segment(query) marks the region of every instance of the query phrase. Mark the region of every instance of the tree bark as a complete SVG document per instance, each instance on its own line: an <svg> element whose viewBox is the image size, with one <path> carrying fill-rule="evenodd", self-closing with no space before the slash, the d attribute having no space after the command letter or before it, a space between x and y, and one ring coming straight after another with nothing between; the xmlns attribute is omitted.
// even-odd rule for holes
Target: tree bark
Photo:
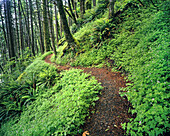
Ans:
<svg viewBox="0 0 170 136"><path fill-rule="evenodd" d="M35 45L34 40L34 33L33 20L33 15L32 10L33 12L32 4L32 0L29 0L30 16L31 26L31 38L32 36L31 41L31 45L32 49L31 47L33 55L35 56L35 50L34 43Z"/></svg>
<svg viewBox="0 0 170 136"><path fill-rule="evenodd" d="M4 0L4 14L5 22L6 34L7 46L8 50L7 48L8 54L8 58L11 58L10 46L9 35L9 31L8 27L7 23L8 24L7 16L7 12L6 8L7 10L6 3Z"/></svg>
<svg viewBox="0 0 170 136"><path fill-rule="evenodd" d="M50 38L49 35L50 37L49 30L49 26L47 16L47 0L43 0L43 28L44 38L45 50L46 52L50 51L51 41L50 43Z"/></svg>
<svg viewBox="0 0 170 136"><path fill-rule="evenodd" d="M59 42L58 35L59 33L58 28L59 24L58 26L58 21L57 12L56 5L54 5L55 15L55 22L56 36L57 46L58 48L58 40Z"/></svg>
<svg viewBox="0 0 170 136"><path fill-rule="evenodd" d="M18 55L20 58L20 52L19 39L18 25L18 20L16 6L16 1L14 0L14 4L15 18L15 22L16 32L16 36L17 42L16 40L17 46Z"/></svg>
<svg viewBox="0 0 170 136"><path fill-rule="evenodd" d="M49 20L50 34L52 43L52 47L56 58L56 56L57 56L55 44L54 32L53 21L53 13L51 8L49 7L53 6L51 4L48 8L48 14Z"/></svg>
<svg viewBox="0 0 170 136"><path fill-rule="evenodd" d="M61 15L60 18L60 35L62 39L63 33L62 35L63 30L63 26L61 18Z"/></svg>
<svg viewBox="0 0 170 136"><path fill-rule="evenodd" d="M80 0L80 7L81 17L82 19L85 12L85 0Z"/></svg>
<svg viewBox="0 0 170 136"><path fill-rule="evenodd" d="M79 17L77 11L77 1L75 0L71 0L72 5L74 12L75 10L75 15L76 19Z"/></svg>
<svg viewBox="0 0 170 136"><path fill-rule="evenodd" d="M41 28L42 26L41 21L40 10L38 0L36 0L36 4L38 17L39 30L40 34L40 47L42 55L44 52L44 43L42 35L42 28Z"/></svg>
<svg viewBox="0 0 170 136"><path fill-rule="evenodd" d="M24 46L23 37L23 28L22 21L21 8L21 2L22 1L18 0L18 4L19 18L19 32L20 46L19 44L20 47L21 55L23 55L23 44Z"/></svg>
<svg viewBox="0 0 170 136"><path fill-rule="evenodd" d="M68 26L68 23L66 18L66 14L65 14L63 5L62 0L57 0L57 6L59 10L60 16L62 21L63 27L64 32L66 40L71 47L75 46L76 44L74 39L72 35Z"/></svg>
<svg viewBox="0 0 170 136"><path fill-rule="evenodd" d="M6 0L6 4L7 16L7 25L8 29L7 27L9 34L8 32L8 37L10 42L9 47L9 51L11 55L10 57L12 57L9 59L14 60L15 60L15 56L16 58L15 54L14 41L13 34L14 36L13 31L12 20L11 5L11 1L7 0Z"/></svg>
<svg viewBox="0 0 170 136"><path fill-rule="evenodd" d="M2 9L0 4L0 13L2 25L3 32L5 41L7 47L9 47L8 43L7 36L6 32L3 18L1 10Z"/></svg>
<svg viewBox="0 0 170 136"><path fill-rule="evenodd" d="M76 19L75 14L74 14L72 9L70 0L68 0L68 6L71 13L73 19L76 25L77 25L77 23Z"/></svg>
<svg viewBox="0 0 170 136"><path fill-rule="evenodd" d="M113 19L114 17L114 5L116 0L108 0L110 1L109 6L109 19Z"/></svg>

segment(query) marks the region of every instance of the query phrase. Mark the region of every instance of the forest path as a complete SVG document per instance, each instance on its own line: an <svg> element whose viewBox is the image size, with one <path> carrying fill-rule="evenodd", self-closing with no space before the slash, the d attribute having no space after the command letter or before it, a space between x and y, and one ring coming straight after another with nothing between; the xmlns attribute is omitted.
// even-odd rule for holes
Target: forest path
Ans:
<svg viewBox="0 0 170 136"><path fill-rule="evenodd" d="M111 72L111 70L103 68L90 68L80 67L62 66L56 65L59 70L67 70L71 68L80 69L84 70L85 73L89 73L97 79L101 84L104 88L101 91L100 98L96 103L96 104L95 108L91 109L92 110L96 112L90 113L90 118L87 118L86 121L85 125L81 126L84 131L88 131L90 134L90 136L123 136L125 133L121 126L121 123L128 122L128 118L132 117L131 116L128 112L128 111L130 104L127 100L120 97L119 92L120 87L125 87L125 81L124 79L119 72ZM52 64L53 63L49 60L53 54L51 54L45 58L45 62Z"/></svg>

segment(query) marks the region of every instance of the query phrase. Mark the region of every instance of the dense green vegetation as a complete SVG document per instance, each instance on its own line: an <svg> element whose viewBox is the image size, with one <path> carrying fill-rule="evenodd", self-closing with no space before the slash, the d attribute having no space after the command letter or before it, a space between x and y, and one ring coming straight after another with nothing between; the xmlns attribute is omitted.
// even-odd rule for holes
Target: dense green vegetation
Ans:
<svg viewBox="0 0 170 136"><path fill-rule="evenodd" d="M12 135L10 136L19 135L49 135L54 134L58 135L75 134L79 131L81 133L83 132L79 128L84 122L85 117L89 114L89 107L95 101L99 99L97 96L98 92L102 87L98 84L96 80L88 74L83 73L82 70L77 70L73 69L68 71L63 71L62 73L58 73L56 67L49 64L38 58L30 65L29 65L16 81L14 81L8 86L2 84L1 98L2 96L1 102L3 110L1 111L1 115L3 114L10 115L18 112L22 112L20 116L7 122L7 123L1 126L1 131L0 135Z"/></svg>
<svg viewBox="0 0 170 136"><path fill-rule="evenodd" d="M150 8L140 8L136 7L130 8L118 17L116 21L120 22L114 22L110 24L104 16L101 18L87 24L79 31L75 35L76 38L84 44L80 52L85 52L78 54L80 55L71 58L71 63L68 59L71 53L61 58L62 62L60 61L56 61L56 63L65 64L69 62L73 66L79 66L77 65L88 66L103 67L104 65L108 66L112 65L106 61L108 58L114 61L113 71L120 67L128 73L127 81L132 82L127 84L127 87L123 89L121 96L126 95L129 101L133 104L133 109L129 109L132 114L137 114L135 119L131 119L130 123L122 124L123 128L128 130L126 131L132 135L142 135L146 134L151 135L163 135L163 133L169 131L169 99L170 94L169 91L169 56L170 52L169 45L169 38L170 40L168 24L169 12L167 9L168 3L165 2L162 6L162 10L158 11L151 6Z"/></svg>
<svg viewBox="0 0 170 136"><path fill-rule="evenodd" d="M57 50L57 56L52 56L52 61L58 64L63 65L70 64L71 66L98 67L111 67L113 71L120 71L126 74L127 87L120 89L120 95L128 98L132 105L129 111L136 116L127 123L122 123L122 128L126 130L127 134L132 135L163 135L169 132L170 125L169 124L169 98L170 94L169 77L170 72L169 63L169 56L170 52L169 45L170 41L169 30L169 13L168 8L169 2L163 1L159 5L159 9L146 1L142 1L146 6L141 6L140 3L125 0L123 5L120 1L115 4L116 11L123 11L112 20L108 20L108 12L104 3L94 9L88 10L84 16L85 24L80 20L81 27L72 26L72 31L78 31L74 34L74 38L81 44L76 50L68 49L66 44L61 45ZM45 54L36 58L27 58L19 63L14 62L10 62L4 67L6 73L2 75L4 80L0 85L0 120L1 122L0 135L9 136L22 135L26 136L33 135L74 135L78 133L82 134L82 130L80 130L80 126L84 124L85 120L89 113L89 109L90 105L95 105L95 101L99 99L97 95L102 88L96 80L88 74L83 73L82 70L77 70L73 69L66 71L59 72L55 66L45 63L44 58L53 52L48 52ZM17 65L12 74L8 73L7 71L14 63ZM99 9L103 11L99 15ZM114 60L109 63L108 60ZM96 18L92 18L97 14Z"/></svg>

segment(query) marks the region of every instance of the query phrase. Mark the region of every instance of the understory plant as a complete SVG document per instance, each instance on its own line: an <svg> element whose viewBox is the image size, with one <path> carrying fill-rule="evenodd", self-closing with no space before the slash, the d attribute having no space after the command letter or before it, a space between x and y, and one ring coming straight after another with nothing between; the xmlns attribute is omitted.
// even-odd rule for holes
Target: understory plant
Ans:
<svg viewBox="0 0 170 136"><path fill-rule="evenodd" d="M36 59L33 63L28 66L20 75L17 79L12 79L12 78L7 82L2 82L0 85L0 111L0 123L2 123L9 120L9 119L19 115L26 109L27 105L36 100L38 95L40 95L44 90L45 92L45 88L49 88L54 85L55 80L58 78L58 73L56 67L46 63L40 59Z"/></svg>
<svg viewBox="0 0 170 136"><path fill-rule="evenodd" d="M73 69L68 71L63 71L60 75L60 79L57 80L52 88L47 89L40 95L37 98L32 104L28 105L26 110L21 114L20 118L10 121L6 124L2 125L1 130L3 130L1 134L10 136L19 135L27 136L38 135L74 135L78 133L82 133L82 130L80 130L80 126L84 124L85 118L89 113L88 109L91 104L95 105L94 102L98 100L98 95L99 91L102 87L100 85L94 77L92 77L88 74L83 73L82 70Z"/></svg>
<svg viewBox="0 0 170 136"><path fill-rule="evenodd" d="M169 56L170 52L169 47L169 40L170 38L168 34L168 10L159 11L148 9L141 11L140 13L140 9L137 14L132 12L130 17L123 22L120 26L123 29L119 29L120 33L117 38L112 40L109 44L113 44L117 45L112 55L111 59L113 59L118 67L122 67L128 74L127 83L127 87L123 89L121 96L127 96L128 100L132 103L133 108L128 111L135 114L136 118L132 118L128 123L123 123L122 126L127 132L127 134L134 135L164 135L169 133L169 127L170 129L169 120L169 114L170 110L169 97L170 96L169 89L170 89L169 84Z"/></svg>

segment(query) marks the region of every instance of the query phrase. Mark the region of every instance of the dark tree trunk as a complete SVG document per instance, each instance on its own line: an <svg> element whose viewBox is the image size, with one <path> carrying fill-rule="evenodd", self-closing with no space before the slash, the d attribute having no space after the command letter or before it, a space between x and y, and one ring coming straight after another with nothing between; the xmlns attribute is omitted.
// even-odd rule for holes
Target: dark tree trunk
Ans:
<svg viewBox="0 0 170 136"><path fill-rule="evenodd" d="M43 0L43 27L44 39L45 49L46 53L48 51L50 51L51 44L50 40L49 27L47 15L47 0Z"/></svg>
<svg viewBox="0 0 170 136"><path fill-rule="evenodd" d="M113 19L114 17L114 5L116 1L117 0L108 0L110 1L109 8L109 19Z"/></svg>
<svg viewBox="0 0 170 136"><path fill-rule="evenodd" d="M61 15L60 18L60 33L61 39L63 35L62 36L63 28L63 23L62 25Z"/></svg>
<svg viewBox="0 0 170 136"><path fill-rule="evenodd" d="M81 17L82 19L85 12L85 0L80 0L80 7Z"/></svg>
<svg viewBox="0 0 170 136"><path fill-rule="evenodd" d="M10 57L12 57L9 59L14 60L15 60L15 56L16 58L15 54L14 41L13 35L14 35L13 31L12 20L11 5L11 2L8 0L6 0L6 4L7 18L7 27L9 34L8 32L9 44L9 51L11 55Z"/></svg>
<svg viewBox="0 0 170 136"><path fill-rule="evenodd" d="M17 43L16 41L17 44L17 48L19 58L20 56L20 52L19 39L18 25L18 19L17 15L16 4L15 0L14 1L14 6L15 16L15 20L16 34Z"/></svg>
<svg viewBox="0 0 170 136"><path fill-rule="evenodd" d="M23 39L23 28L22 21L21 8L21 2L22 1L18 0L18 4L19 18L19 28L20 32L19 30L20 36L19 35L20 43L19 47L20 46L21 55L23 55L23 48L24 44Z"/></svg>
<svg viewBox="0 0 170 136"><path fill-rule="evenodd" d="M30 49L31 49L31 42L30 29L30 22L29 15L30 17L29 9L28 0L26 0L26 11L27 17L23 17L25 18L26 25L27 35L27 44ZM22 10L23 14L24 14L23 7ZM21 5L21 7L22 7L22 6ZM24 16L25 16L26 15L24 15Z"/></svg>
<svg viewBox="0 0 170 136"><path fill-rule="evenodd" d="M35 56L35 50L34 43L35 45L34 40L34 33L33 20L33 15L32 10L33 12L32 4L32 0L29 0L30 16L31 26L31 38L32 36L31 41L31 45L32 49L31 47L33 55Z"/></svg>
<svg viewBox="0 0 170 136"><path fill-rule="evenodd" d="M52 43L52 47L56 58L56 56L57 56L55 44L54 31L53 22L53 18L52 5L50 5L48 9L49 25L50 27L50 34Z"/></svg>
<svg viewBox="0 0 170 136"><path fill-rule="evenodd" d="M10 46L9 35L9 31L8 27L7 23L8 24L7 16L7 12L6 8L7 10L6 3L4 0L4 16L5 20L6 34L6 39L8 44L7 44L8 58L11 58Z"/></svg>
<svg viewBox="0 0 170 136"><path fill-rule="evenodd" d="M75 23L76 25L77 23L76 19L75 14L74 14L72 9L70 0L68 0L68 3L69 9L71 13L73 19Z"/></svg>
<svg viewBox="0 0 170 136"><path fill-rule="evenodd" d="M65 14L63 5L62 0L57 0L57 6L59 10L60 16L62 21L63 27L64 32L66 40L71 47L75 46L76 44L74 39L72 35L68 26L68 23L66 18L66 14Z"/></svg>
<svg viewBox="0 0 170 136"><path fill-rule="evenodd" d="M3 18L1 10L1 4L0 7L0 13L2 25L3 33L5 41L7 47L9 47L8 43L7 36L6 32Z"/></svg>
<svg viewBox="0 0 170 136"><path fill-rule="evenodd" d="M77 7L77 1L75 0L71 0L72 5L74 12L75 10L75 14L76 20L78 18Z"/></svg>
<svg viewBox="0 0 170 136"><path fill-rule="evenodd" d="M42 27L41 21L40 10L38 0L36 0L36 4L38 17L39 28L40 36L40 47L42 55L44 52L44 44L42 34L42 30L41 25Z"/></svg>
<svg viewBox="0 0 170 136"><path fill-rule="evenodd" d="M54 5L55 15L55 22L56 36L57 46L58 48L58 40L59 42L58 35L59 33L58 28L59 24L58 26L58 21L57 12L56 5Z"/></svg>

